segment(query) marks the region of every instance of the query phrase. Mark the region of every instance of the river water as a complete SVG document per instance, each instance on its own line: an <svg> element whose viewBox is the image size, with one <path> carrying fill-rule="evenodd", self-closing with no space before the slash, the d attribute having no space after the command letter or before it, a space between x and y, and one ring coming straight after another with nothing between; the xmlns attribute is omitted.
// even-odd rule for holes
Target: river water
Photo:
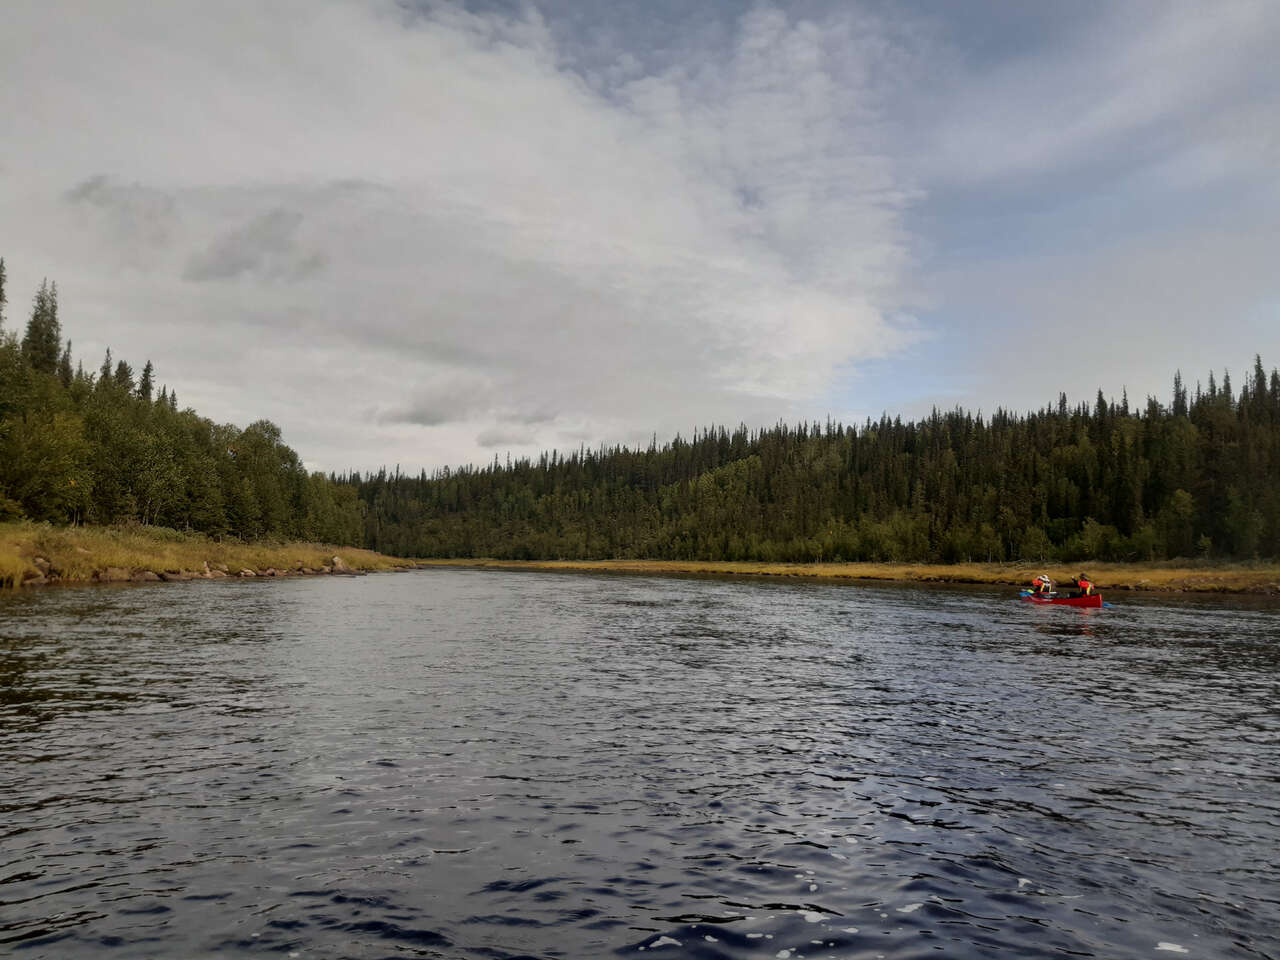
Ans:
<svg viewBox="0 0 1280 960"><path fill-rule="evenodd" d="M1259 602L1115 597L1105 611L1032 608L997 590L438 570L358 578L50 589L0 597L0 952L22 957L696 957L701 958L1280 957L1280 609Z"/></svg>

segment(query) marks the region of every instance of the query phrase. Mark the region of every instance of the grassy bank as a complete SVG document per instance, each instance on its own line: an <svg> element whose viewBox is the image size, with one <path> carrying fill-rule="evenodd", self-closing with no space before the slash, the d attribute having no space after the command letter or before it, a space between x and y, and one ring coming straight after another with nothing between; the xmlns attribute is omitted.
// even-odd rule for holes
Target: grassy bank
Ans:
<svg viewBox="0 0 1280 960"><path fill-rule="evenodd" d="M636 560L571 561L512 561L451 559L418 561L419 565L444 565L552 571L609 571L660 574L688 573L745 576L803 577L820 578L1011 585L1027 585L1034 575L1044 572L1064 585L1081 567L1068 568L1057 565L1035 566L1024 564L915 564L865 563L772 564L768 563ZM1083 570L1090 574L1100 591L1116 590L1181 591L1280 594L1280 563L1200 565L1173 562L1162 564L1085 564Z"/></svg>
<svg viewBox="0 0 1280 960"><path fill-rule="evenodd" d="M0 587L16 587L26 583L172 579L247 575L246 570L257 576L285 576L305 573L360 572L399 569L410 562L359 549L308 543L257 543L219 542L200 535L150 527L54 527L47 524L16 522L0 524Z"/></svg>

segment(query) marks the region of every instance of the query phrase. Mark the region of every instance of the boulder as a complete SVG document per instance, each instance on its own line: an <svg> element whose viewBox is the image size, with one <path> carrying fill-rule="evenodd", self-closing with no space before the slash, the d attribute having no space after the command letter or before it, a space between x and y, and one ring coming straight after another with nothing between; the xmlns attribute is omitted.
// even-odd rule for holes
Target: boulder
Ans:
<svg viewBox="0 0 1280 960"><path fill-rule="evenodd" d="M225 574L229 574L230 570L228 565L224 563L218 563L213 565L213 569L221 572Z"/></svg>
<svg viewBox="0 0 1280 960"><path fill-rule="evenodd" d="M217 579L226 578L229 574L215 568L210 571L208 578Z"/></svg>
<svg viewBox="0 0 1280 960"><path fill-rule="evenodd" d="M239 571L239 576L243 578L247 578L256 577L257 575L254 571L247 568L244 568Z"/></svg>
<svg viewBox="0 0 1280 960"><path fill-rule="evenodd" d="M165 582L178 582L188 579L183 573L175 571L162 571L159 575L159 579Z"/></svg>
<svg viewBox="0 0 1280 960"><path fill-rule="evenodd" d="M125 582L130 580L130 571L121 567L108 567L103 570L98 572L96 576L99 582Z"/></svg>
<svg viewBox="0 0 1280 960"><path fill-rule="evenodd" d="M349 575L353 575L358 574L356 570L348 565L341 557L335 555L332 559L332 571L334 574Z"/></svg>
<svg viewBox="0 0 1280 960"><path fill-rule="evenodd" d="M158 582L162 579L160 575L153 571L147 570L136 572L130 579L134 582Z"/></svg>
<svg viewBox="0 0 1280 960"><path fill-rule="evenodd" d="M302 567L300 572L304 575L315 575L316 571L309 567Z"/></svg>
<svg viewBox="0 0 1280 960"><path fill-rule="evenodd" d="M41 576L48 578L51 574L52 565L46 558L40 557L35 557L32 562L35 567L39 570Z"/></svg>
<svg viewBox="0 0 1280 960"><path fill-rule="evenodd" d="M44 585L49 581L40 573L27 572L24 576L22 583L22 587L32 587Z"/></svg>

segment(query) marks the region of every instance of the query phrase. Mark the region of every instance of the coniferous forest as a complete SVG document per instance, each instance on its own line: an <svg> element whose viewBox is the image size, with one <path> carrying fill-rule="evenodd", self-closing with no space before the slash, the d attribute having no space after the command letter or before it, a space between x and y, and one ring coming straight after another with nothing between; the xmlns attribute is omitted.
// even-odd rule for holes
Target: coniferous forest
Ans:
<svg viewBox="0 0 1280 960"><path fill-rule="evenodd" d="M748 430L710 429L647 451L616 448L413 476L386 473L350 477L366 506L364 545L398 555L527 559L647 558L681 560L858 561L1156 560L1177 557L1248 558L1280 556L1280 373L1266 375L1259 357L1238 393L1226 375L1190 393L1176 375L1170 405L1150 399L1139 409L1098 397L1093 405L1069 405L1064 395L1050 408L1020 416L999 409L989 418L954 409L913 423L886 417L858 426L827 423Z"/></svg>
<svg viewBox="0 0 1280 960"><path fill-rule="evenodd" d="M712 428L647 449L605 448L410 475L386 471L327 476L308 472L268 420L239 429L179 408L175 391L159 386L149 361L140 372L109 354L95 372L73 365L71 344L62 340L56 284L41 285L21 336L7 324L3 263L0 259L0 519L19 517L62 523L144 523L239 539L290 538L363 546L398 556L524 559L624 558L787 561L932 561L1241 559L1280 557L1280 373L1256 359L1237 390L1226 373L1189 389L1175 373L1169 401L1109 402L1100 390L1093 404L1058 402L1031 414L936 412L926 419L784 425L762 430Z"/></svg>
<svg viewBox="0 0 1280 960"><path fill-rule="evenodd" d="M22 517L56 523L111 524L133 522L201 532L215 537L301 539L355 545L362 534L360 508L353 489L317 473L307 474L296 454L282 442L279 428L264 419L243 429L215 423L179 406L176 392L158 383L150 361L139 372L107 352L100 369L90 373L73 363L70 341L63 343L56 284L44 283L35 295L23 335L9 328L3 263L0 259L0 520Z"/></svg>

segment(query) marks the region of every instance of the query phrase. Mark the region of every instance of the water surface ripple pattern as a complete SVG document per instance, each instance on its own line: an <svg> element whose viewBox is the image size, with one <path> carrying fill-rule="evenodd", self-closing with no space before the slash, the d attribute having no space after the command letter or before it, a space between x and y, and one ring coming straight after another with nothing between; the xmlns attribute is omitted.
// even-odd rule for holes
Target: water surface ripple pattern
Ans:
<svg viewBox="0 0 1280 960"><path fill-rule="evenodd" d="M44 958L213 956L551 958L659 956L709 958L1280 957L1280 610L1262 603L1121 598L1112 610L1029 609L1002 591L434 570L350 580L203 583L33 592L0 598L0 952Z"/></svg>

